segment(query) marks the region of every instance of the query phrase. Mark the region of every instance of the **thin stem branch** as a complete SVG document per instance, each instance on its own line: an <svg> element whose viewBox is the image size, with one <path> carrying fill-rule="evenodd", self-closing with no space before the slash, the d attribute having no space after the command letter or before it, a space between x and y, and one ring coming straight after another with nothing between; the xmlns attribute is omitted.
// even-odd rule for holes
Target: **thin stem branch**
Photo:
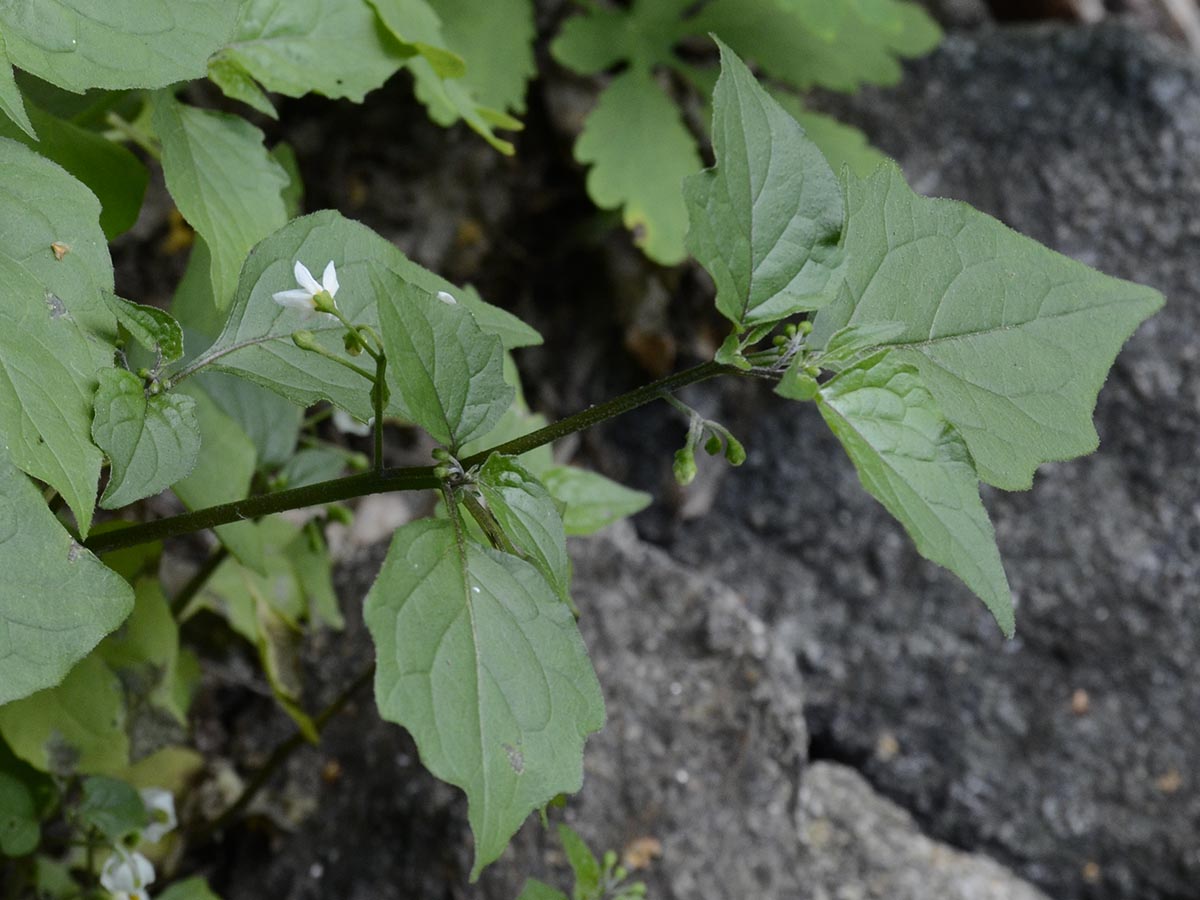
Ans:
<svg viewBox="0 0 1200 900"><path fill-rule="evenodd" d="M375 383L372 390L372 397L374 404L374 414L373 431L374 435L373 460L373 468L377 474L382 472L384 463L383 443L384 410L385 402L387 356L381 353L376 358L376 368Z"/></svg>
<svg viewBox="0 0 1200 900"><path fill-rule="evenodd" d="M223 544L213 551L205 560L194 574L173 597L170 604L171 611L177 618L185 610L190 602L203 588L215 571L229 555L228 549Z"/></svg>
<svg viewBox="0 0 1200 900"><path fill-rule="evenodd" d="M245 499L89 537L84 545L95 554L164 539L238 521L304 507L328 504L370 494L400 491L436 489L441 485L431 466L383 469ZM708 362L663 378L525 435L479 452L460 461L465 469L483 463L493 453L516 456L633 410L689 385L722 375L746 376L776 380L779 374L759 369L744 371L731 366Z"/></svg>
<svg viewBox="0 0 1200 900"><path fill-rule="evenodd" d="M275 747L265 762L250 780L237 799L215 819L200 828L192 839L194 843L202 844L227 827L249 804L293 753L298 749L310 743L301 731L297 730L292 736ZM373 662L359 674L349 686L312 720L319 735L328 724L374 676L375 666Z"/></svg>
<svg viewBox="0 0 1200 900"><path fill-rule="evenodd" d="M114 111L109 111L105 118L105 123L120 135L138 146L156 161L161 161L162 155L161 148L153 138L134 124L125 119Z"/></svg>

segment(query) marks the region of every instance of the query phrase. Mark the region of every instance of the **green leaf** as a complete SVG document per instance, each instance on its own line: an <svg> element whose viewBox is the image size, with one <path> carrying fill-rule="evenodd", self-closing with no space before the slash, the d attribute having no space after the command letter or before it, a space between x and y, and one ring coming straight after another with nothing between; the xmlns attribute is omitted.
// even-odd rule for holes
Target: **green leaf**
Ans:
<svg viewBox="0 0 1200 900"><path fill-rule="evenodd" d="M775 392L785 398L803 402L812 401L817 395L821 385L805 363L803 357L796 357L786 370L775 388Z"/></svg>
<svg viewBox="0 0 1200 900"><path fill-rule="evenodd" d="M199 423L203 450L190 474L171 487L189 511L245 498L248 494L256 467L256 457L254 445L237 423L221 411L207 394L193 384L184 384L175 389L175 393L183 393L195 400L195 414ZM252 522L236 522L215 528L220 540L238 560L259 572L265 571L261 539Z"/></svg>
<svg viewBox="0 0 1200 900"><path fill-rule="evenodd" d="M713 138L717 166L688 179L683 188L690 222L686 246L712 276L717 286L717 307L739 330L824 306L842 275L844 256L839 244L846 215L840 186L820 151L805 137L803 129L762 89L740 59L722 43L722 72L714 93Z"/></svg>
<svg viewBox="0 0 1200 900"><path fill-rule="evenodd" d="M59 0L53 3L7 3L0 7L0 29L4 34L9 56L14 65L68 90L80 92L92 87L113 88L155 88L204 76L208 56L224 44L232 32L240 4L223 0L191 0L186 8L158 0L107 0L99 11L89 0Z"/></svg>
<svg viewBox="0 0 1200 900"><path fill-rule="evenodd" d="M38 137L26 111L24 99L16 83L4 40L3 34L0 34L0 111L5 115L29 138L36 141Z"/></svg>
<svg viewBox="0 0 1200 900"><path fill-rule="evenodd" d="M653 498L647 493L630 489L595 472L571 466L558 466L541 473L542 481L556 501L564 505L563 520L567 535L582 536L592 534L612 523L635 514L649 506Z"/></svg>
<svg viewBox="0 0 1200 900"><path fill-rule="evenodd" d="M482 106L476 99L468 87L459 80L444 80L439 77L426 59L422 57L413 59L409 64L415 83L415 95L425 105L431 119L444 127L452 125L460 119L498 151L511 157L516 151L512 143L497 136L496 129L519 130L522 126L521 122L498 111Z"/></svg>
<svg viewBox="0 0 1200 900"><path fill-rule="evenodd" d="M289 489L319 483L337 478L344 474L347 467L347 459L344 452L331 448L319 447L301 450L285 463L276 476L276 480L282 489Z"/></svg>
<svg viewBox="0 0 1200 900"><path fill-rule="evenodd" d="M320 619L340 628L341 618L333 588L331 563L322 541L313 544L314 536L281 518L269 518L251 526L256 532L264 560L263 572L254 571L231 559L221 564L181 617L185 621L201 609L209 609L224 617L233 630L255 646L277 702L298 724L308 739L315 741L319 733L301 707L302 681L299 653L302 636L299 625L303 619Z"/></svg>
<svg viewBox="0 0 1200 900"><path fill-rule="evenodd" d="M102 456L90 439L91 401L96 387L94 358L88 337L60 299L52 294L23 266L0 251L0 283L5 284L5 302L0 311L0 431L12 460L23 470L56 488L73 510L85 535L90 525Z"/></svg>
<svg viewBox="0 0 1200 900"><path fill-rule="evenodd" d="M385 26L410 55L421 55L427 61L435 75L440 78L461 78L466 72L466 65L461 56L445 48L441 20L426 0L368 0Z"/></svg>
<svg viewBox="0 0 1200 900"><path fill-rule="evenodd" d="M525 108L524 97L527 83L537 73L533 46L536 35L533 4L527 0L429 0L429 4L440 19L447 48L466 61L466 70L461 81L485 108L521 114Z"/></svg>
<svg viewBox="0 0 1200 900"><path fill-rule="evenodd" d="M539 570L558 595L565 600L569 597L571 565L566 546L566 536L561 516L551 494L537 478L510 457L493 454L480 470L477 484L488 508L505 533L525 558Z"/></svg>
<svg viewBox="0 0 1200 900"><path fill-rule="evenodd" d="M551 45L551 52L556 60L580 74L589 75L600 73L627 59L634 68L649 70L654 66L675 63L672 47L691 30L683 20L684 14L696 4L690 0L635 0L628 9L591 6L585 14L569 18Z"/></svg>
<svg viewBox="0 0 1200 900"><path fill-rule="evenodd" d="M298 159L293 148L289 143L281 141L271 148L270 154L285 172L289 179L281 193L288 219L296 217L302 210L304 195L304 185Z"/></svg>
<svg viewBox="0 0 1200 900"><path fill-rule="evenodd" d="M102 292L112 290L112 268L104 236L98 225L99 205L90 191L53 163L17 143L0 138L0 170L5 171L5 191L0 197L0 267L7 294L0 316L0 435L7 444L10 457L21 469L53 486L67 500L85 537L91 521L102 455L90 441L91 398L96 386L95 371L111 364L117 323L102 301ZM55 243L69 250L59 258Z"/></svg>
<svg viewBox="0 0 1200 900"><path fill-rule="evenodd" d="M484 302L474 287L468 286L461 289L451 289L450 293L455 297L458 303L466 307L472 314L482 330L488 334L500 337L504 350L509 350L543 344L543 338L536 330L508 311ZM409 280L415 280L405 274L402 270L397 270Z"/></svg>
<svg viewBox="0 0 1200 900"><path fill-rule="evenodd" d="M240 117L186 106L164 93L155 99L153 121L162 145L162 164L167 186L181 214L204 239L211 255L211 276L218 309L226 309L236 290L239 271L250 248L288 220L282 194L290 178L263 145L263 133Z"/></svg>
<svg viewBox="0 0 1200 900"><path fill-rule="evenodd" d="M577 161L592 166L587 178L587 189L594 202L603 209L621 208L624 225L634 233L634 241L652 260L669 266L684 260L684 234L687 227L687 212L680 190L685 178L699 172L702 160L677 108L647 69L631 68L612 79L588 117L574 150Z"/></svg>
<svg viewBox="0 0 1200 900"><path fill-rule="evenodd" d="M37 856L34 861L35 869L35 881L38 891L38 900L73 900L79 895L79 886L72 874L68 863L46 856Z"/></svg>
<svg viewBox="0 0 1200 900"><path fill-rule="evenodd" d="M120 678L127 691L135 698L148 701L172 714L182 722L186 722L187 690L181 704L177 695L180 654L179 628L157 577L139 579L136 585L134 611L118 630L106 638L97 649L97 654Z"/></svg>
<svg viewBox="0 0 1200 900"><path fill-rule="evenodd" d="M401 251L368 228L331 210L295 219L258 245L245 263L237 295L221 334L191 365L195 368L208 366L242 376L277 392L304 408L326 399L365 422L374 415L367 380L334 362L294 346L291 334L301 327L314 333L317 341L335 353L343 353L343 325L322 316L304 321L296 311L284 309L274 302L271 294L295 287L294 262L300 259L312 270L321 271L329 260L335 262L339 280L338 307L353 323L379 327L376 293L391 282L373 273L379 265L398 273L401 278L431 293L448 291L474 312L483 304L468 288L465 292L406 258ZM500 334L512 332L511 319L490 309L478 320L485 331L491 326ZM387 412L399 417L405 413L394 396Z"/></svg>
<svg viewBox="0 0 1200 900"><path fill-rule="evenodd" d="M858 358L872 353L874 349L902 335L908 327L902 322L882 321L861 325L849 325L832 334L826 342L823 350L818 353L817 360L822 368L839 371Z"/></svg>
<svg viewBox="0 0 1200 900"><path fill-rule="evenodd" d="M160 356L163 363L174 362L182 357L184 350L183 331L179 324L169 313L156 307L137 304L106 293L104 300L121 325L140 346Z"/></svg>
<svg viewBox="0 0 1200 900"><path fill-rule="evenodd" d="M465 790L476 847L472 880L499 854L529 813L558 794L578 790L582 782L582 747L586 735L602 727L605 715L599 686L569 607L556 597L539 573L525 561L464 542L451 520L422 520L398 529L378 578L365 600L365 618L377 648L376 700L382 716L405 727L414 737L424 763L434 775Z"/></svg>
<svg viewBox="0 0 1200 900"><path fill-rule="evenodd" d="M293 458L304 414L304 409L279 395L243 378L217 372L207 372L197 377L196 381L222 412L235 422L250 439L254 446L259 467L279 465Z"/></svg>
<svg viewBox="0 0 1200 900"><path fill-rule="evenodd" d="M23 266L62 303L71 319L96 340L89 342L96 367L112 365L112 345L116 337L116 322L101 296L113 290L113 271L106 238L99 224L101 209L95 195L63 168L23 145L0 137L0 171L4 171L5 191L0 197L0 250ZM67 250L60 259L53 250L55 243Z"/></svg>
<svg viewBox="0 0 1200 900"><path fill-rule="evenodd" d="M217 309L210 275L211 265L211 255L203 239L195 234L191 252L185 269L169 306L170 313L179 322L185 333L187 343L193 347L210 343L215 336L219 335L229 316Z"/></svg>
<svg viewBox="0 0 1200 900"><path fill-rule="evenodd" d="M464 458L523 436L546 426L548 422L543 415L529 413L522 402L515 400L513 404L497 422L491 431L470 442L466 443L460 448L459 457ZM554 465L552 450L549 444L544 444L517 457L517 461L530 472L539 477Z"/></svg>
<svg viewBox="0 0 1200 900"><path fill-rule="evenodd" d="M41 837L40 824L31 792L24 782L0 768L0 855L10 857L26 856L38 848Z"/></svg>
<svg viewBox="0 0 1200 900"><path fill-rule="evenodd" d="M387 270L376 274L383 280L379 295L379 318L384 347L388 360L387 379L404 417L426 429L435 439L453 450L490 430L513 402L514 391L503 378L503 349L500 339L483 332L466 306L445 302Z"/></svg>
<svg viewBox="0 0 1200 900"><path fill-rule="evenodd" d="M221 68L234 64L269 90L297 98L311 92L361 103L365 94L385 83L410 55L382 26L371 7L361 0L246 0L232 41L211 62Z"/></svg>
<svg viewBox="0 0 1200 900"><path fill-rule="evenodd" d="M43 771L64 777L76 774L111 773L121 770L128 764L129 741L125 731L124 695L119 679L98 656L90 655L74 667L60 685L0 706L0 733L16 755ZM8 680L0 683L0 690L7 697ZM51 589L61 591L61 585Z"/></svg>
<svg viewBox="0 0 1200 900"><path fill-rule="evenodd" d="M333 582L333 563L322 532L315 522L309 522L301 533L283 547L283 552L290 563L307 601L307 618L310 623L326 625L336 630L343 630L345 623L340 608L339 601Z"/></svg>
<svg viewBox="0 0 1200 900"><path fill-rule="evenodd" d="M566 894L540 881L531 878L526 880L524 887L517 900L569 900Z"/></svg>
<svg viewBox="0 0 1200 900"><path fill-rule="evenodd" d="M18 857L28 855L36 850L41 840L41 818L51 810L57 799L57 790L52 779L15 757L6 745L0 740L0 856Z"/></svg>
<svg viewBox="0 0 1200 900"><path fill-rule="evenodd" d="M161 893L156 895L157 900L222 900L216 894L212 892L204 878L195 877L181 882L177 882Z"/></svg>
<svg viewBox="0 0 1200 900"><path fill-rule="evenodd" d="M132 585L143 575L156 576L161 559L163 547L161 540L105 552L100 557L106 566ZM93 536L132 527L136 523L118 519L110 519L97 525L93 530Z"/></svg>
<svg viewBox="0 0 1200 900"><path fill-rule="evenodd" d="M79 815L84 823L96 829L113 845L123 844L125 838L142 830L150 824L149 816L139 793L126 782L102 776L90 776L83 781L83 793L79 808Z"/></svg>
<svg viewBox="0 0 1200 900"><path fill-rule="evenodd" d="M939 27L918 5L893 0L826 3L820 21L812 16L813 0L713 0L691 22L692 34L713 32L741 54L754 59L767 73L801 91L816 85L851 93L864 83L887 85L899 82L902 72L898 58L921 56L934 48L942 36Z"/></svg>
<svg viewBox="0 0 1200 900"><path fill-rule="evenodd" d="M26 145L61 166L90 189L101 203L100 224L106 237L111 241L132 227L138 216L149 177L147 169L129 150L93 131L45 112L34 103L30 101L27 106L29 116L37 130L38 139L32 139L14 126L0 119L0 137L10 138Z"/></svg>
<svg viewBox="0 0 1200 900"><path fill-rule="evenodd" d="M238 61L227 55L218 54L209 60L208 77L228 98L242 102L273 119L278 119L278 114L270 100L262 90L247 69Z"/></svg>
<svg viewBox="0 0 1200 900"><path fill-rule="evenodd" d="M1027 489L1040 462L1071 459L1094 450L1099 442L1091 419L1099 390L1122 344L1163 302L1158 291L1106 276L1050 250L962 203L920 197L911 191L897 167L889 163L866 181L851 176L848 184L849 226L845 249L850 260L846 281L836 301L817 316L810 344L818 349L840 328L903 320L906 330L876 344L894 349L903 361L916 366L941 410L965 440L982 480L1008 490Z"/></svg>
<svg viewBox="0 0 1200 900"><path fill-rule="evenodd" d="M883 153L871 145L863 132L830 116L807 109L799 96L786 91L772 90L771 94L790 115L800 124L809 140L816 144L826 158L834 172L839 172L847 165L857 176L866 178L888 158Z"/></svg>
<svg viewBox="0 0 1200 900"><path fill-rule="evenodd" d="M996 545L993 529L978 494L978 480L967 445L941 413L914 366L905 364L897 353L884 351L832 378L817 394L821 413L852 459L864 487L904 526L922 555L955 573L984 601L1007 637L1013 635L1014 623L1011 594Z"/></svg>
<svg viewBox="0 0 1200 900"><path fill-rule="evenodd" d="M596 896L601 893L602 871L599 861L581 837L572 829L561 823L558 827L558 833L571 868L575 877L575 887L574 892L577 897L587 897Z"/></svg>
<svg viewBox="0 0 1200 900"><path fill-rule="evenodd" d="M147 396L141 379L126 369L102 370L95 402L95 416L91 429L95 442L108 456L112 465L109 481L99 503L104 509L118 509L143 498L156 495L188 475L195 466L201 440L194 400L183 394L169 393Z"/></svg>

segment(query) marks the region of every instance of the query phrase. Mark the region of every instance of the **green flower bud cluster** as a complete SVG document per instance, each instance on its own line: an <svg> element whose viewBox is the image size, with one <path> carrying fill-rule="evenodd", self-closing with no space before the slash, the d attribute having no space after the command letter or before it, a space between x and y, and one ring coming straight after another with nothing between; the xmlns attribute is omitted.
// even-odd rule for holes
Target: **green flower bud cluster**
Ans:
<svg viewBox="0 0 1200 900"><path fill-rule="evenodd" d="M679 484L685 486L694 480L698 472L695 456L696 448L703 442L703 448L708 455L715 456L723 451L726 459L732 466L740 466L745 462L747 455L744 446L729 430L719 423L702 417L693 410L685 445L675 453L672 466L674 477Z"/></svg>

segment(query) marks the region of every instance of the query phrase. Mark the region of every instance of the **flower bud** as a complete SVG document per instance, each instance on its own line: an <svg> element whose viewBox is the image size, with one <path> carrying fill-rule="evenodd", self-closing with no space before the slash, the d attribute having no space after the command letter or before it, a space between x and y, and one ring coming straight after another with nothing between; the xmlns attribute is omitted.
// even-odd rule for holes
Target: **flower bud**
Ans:
<svg viewBox="0 0 1200 900"><path fill-rule="evenodd" d="M319 350L315 336L312 331L304 330L299 330L292 334L293 343L300 349L314 351Z"/></svg>
<svg viewBox="0 0 1200 900"><path fill-rule="evenodd" d="M675 453L673 464L673 473L676 480L680 485L685 486L691 483L697 475L697 468L693 452L690 447L684 447Z"/></svg>
<svg viewBox="0 0 1200 900"><path fill-rule="evenodd" d="M718 436L713 433L707 440L704 446L705 451L711 456L715 455L721 451L722 444Z"/></svg>
<svg viewBox="0 0 1200 900"><path fill-rule="evenodd" d="M730 434L726 434L726 441L725 456L728 462L734 466L740 466L746 461L746 452L744 447L740 441Z"/></svg>

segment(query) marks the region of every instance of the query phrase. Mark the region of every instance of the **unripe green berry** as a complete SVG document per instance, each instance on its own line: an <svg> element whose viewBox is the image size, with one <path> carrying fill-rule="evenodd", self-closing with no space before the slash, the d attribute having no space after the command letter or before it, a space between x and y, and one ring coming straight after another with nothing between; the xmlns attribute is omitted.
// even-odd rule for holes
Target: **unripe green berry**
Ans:
<svg viewBox="0 0 1200 900"><path fill-rule="evenodd" d="M807 335L811 333L813 329L813 322L810 320L804 320L798 324L797 329L800 334Z"/></svg>

